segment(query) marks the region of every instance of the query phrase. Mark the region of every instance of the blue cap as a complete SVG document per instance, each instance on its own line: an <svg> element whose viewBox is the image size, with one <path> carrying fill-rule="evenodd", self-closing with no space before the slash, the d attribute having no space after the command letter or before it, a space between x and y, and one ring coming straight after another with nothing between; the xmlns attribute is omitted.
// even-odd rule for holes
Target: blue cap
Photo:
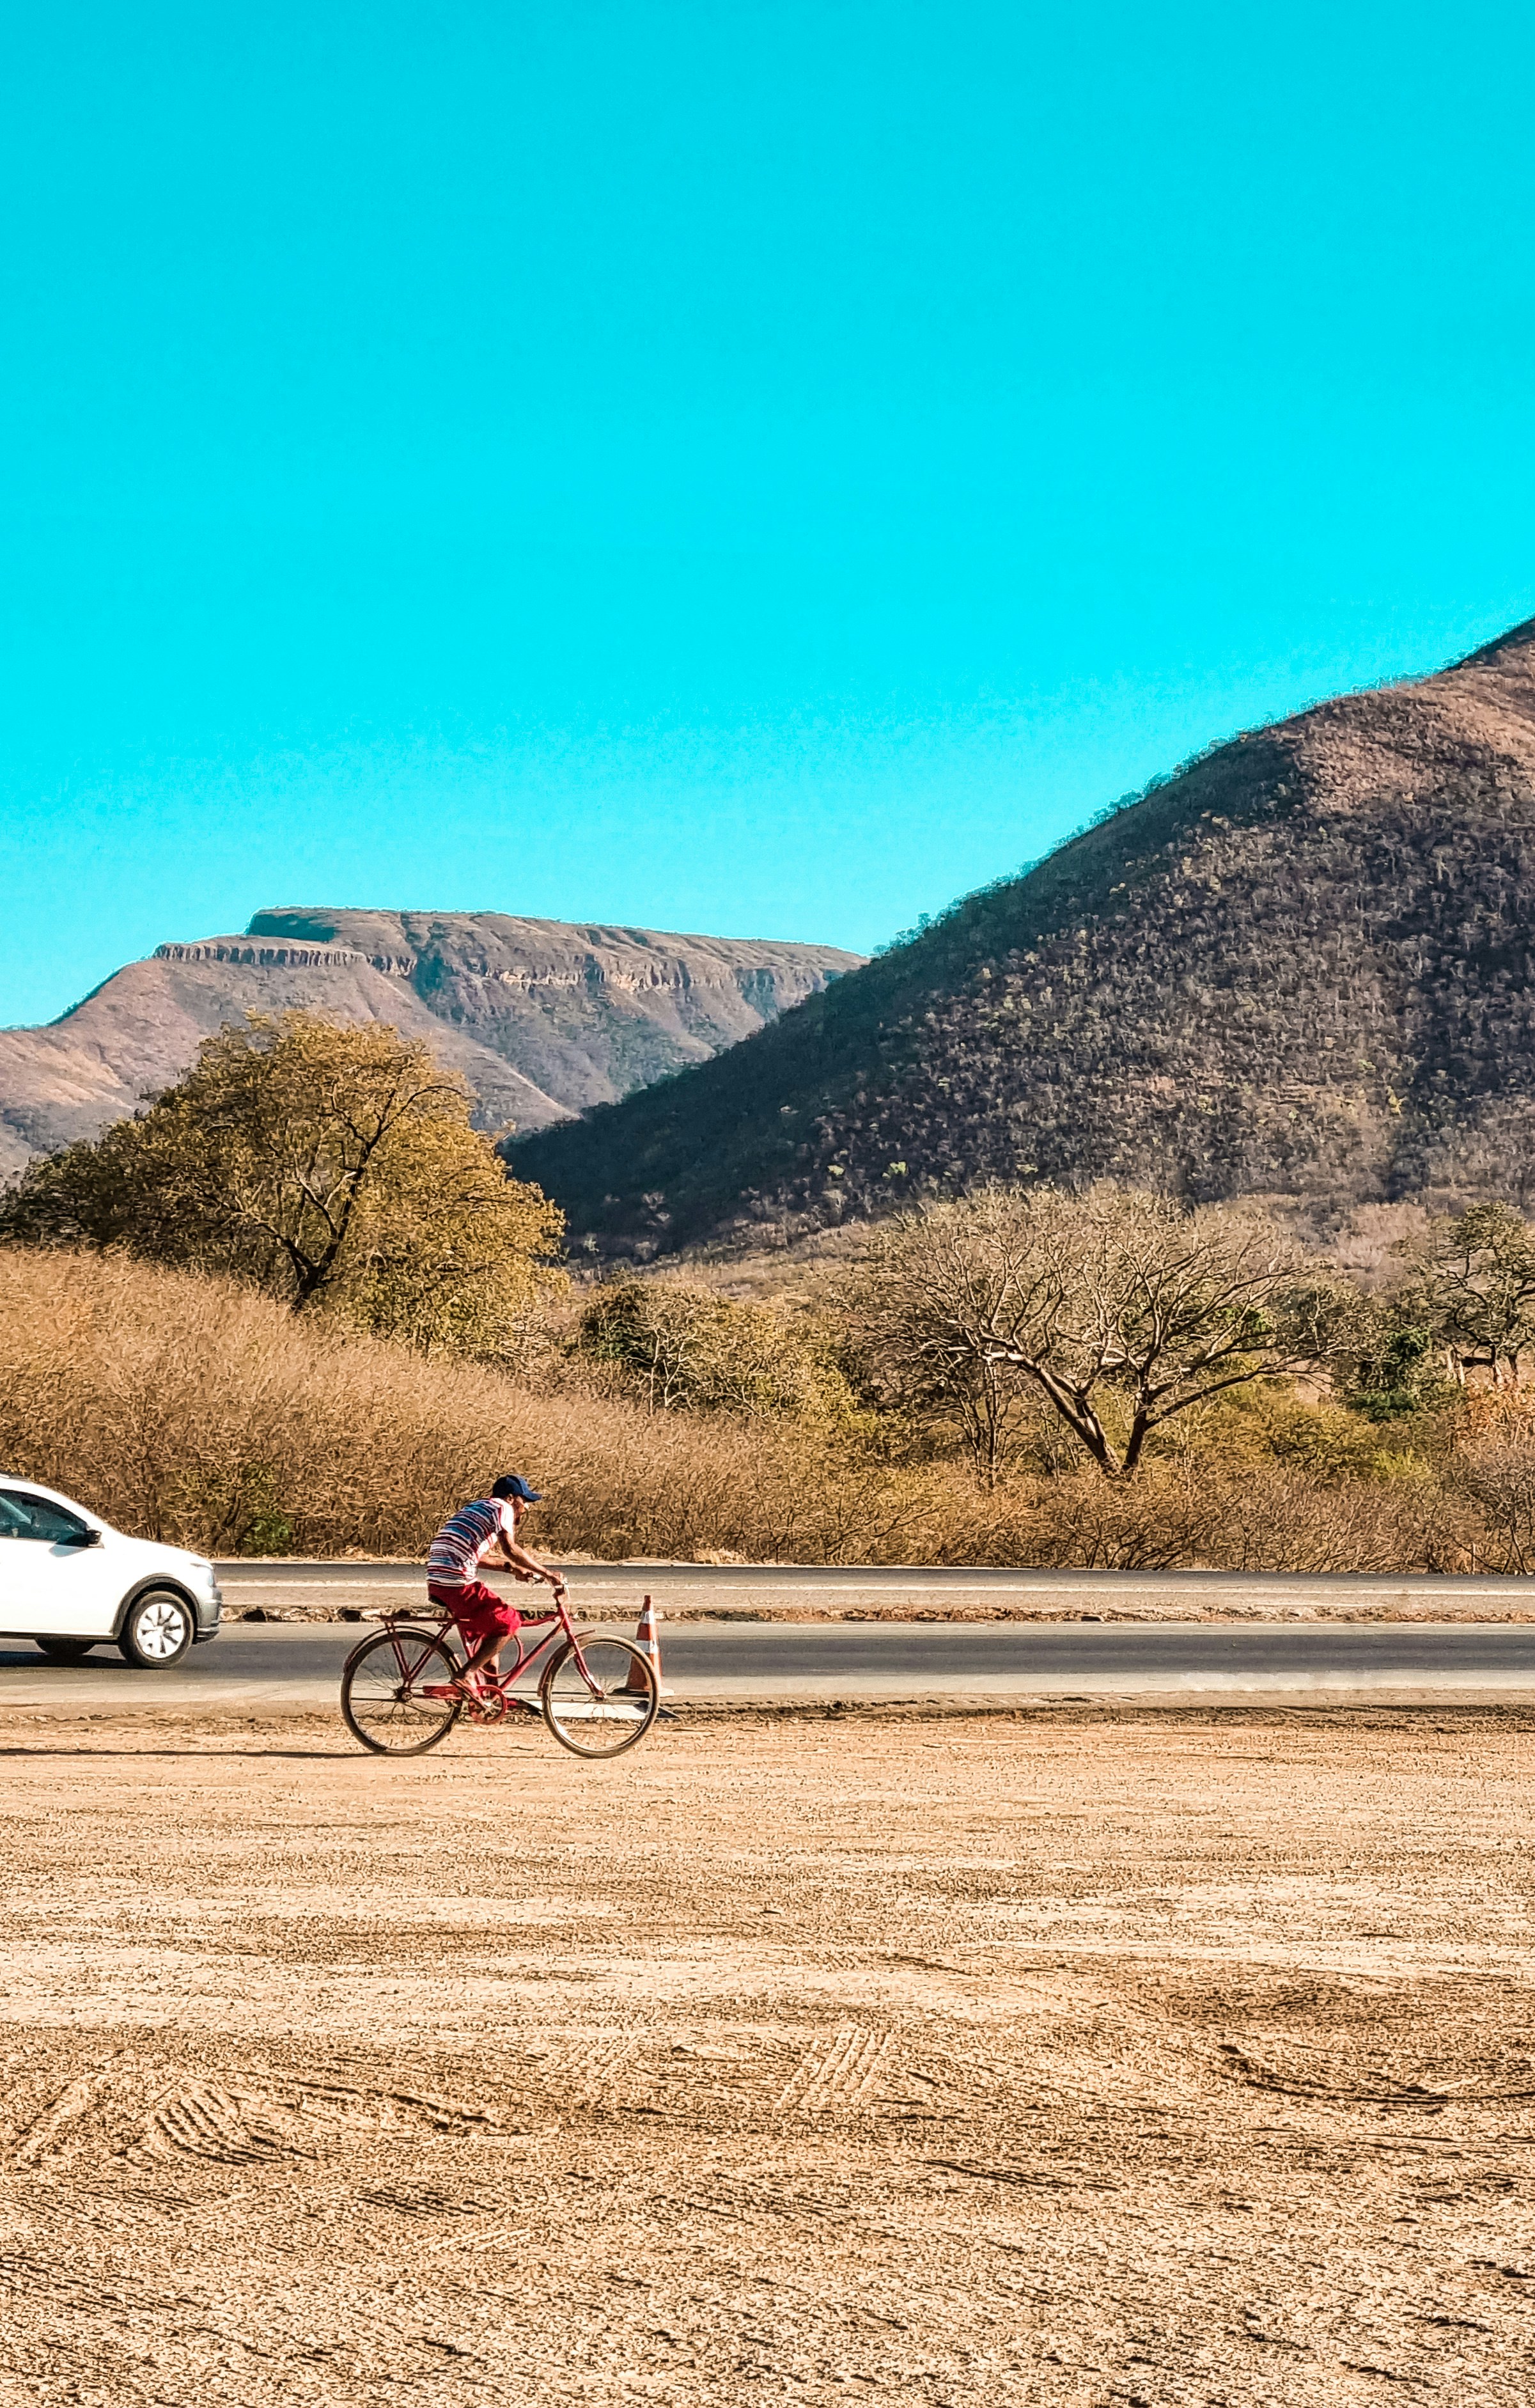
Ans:
<svg viewBox="0 0 1535 2408"><path fill-rule="evenodd" d="M535 1492L522 1475L506 1475L496 1481L491 1492L492 1498L497 1500L513 1498L529 1504L541 1500L539 1492Z"/></svg>

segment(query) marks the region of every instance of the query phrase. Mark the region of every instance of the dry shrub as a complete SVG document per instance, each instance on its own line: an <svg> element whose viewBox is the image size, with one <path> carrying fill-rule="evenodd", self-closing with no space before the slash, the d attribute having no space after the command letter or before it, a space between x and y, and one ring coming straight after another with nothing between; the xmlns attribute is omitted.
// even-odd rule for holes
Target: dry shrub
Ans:
<svg viewBox="0 0 1535 2408"><path fill-rule="evenodd" d="M651 1555L686 1559L707 1545L760 1559L842 1560L884 1540L902 1519L890 1471L852 1463L830 1469L801 1441L772 1442L754 1425L645 1413L624 1401L526 1392L493 1370L430 1361L402 1347L294 1320L280 1305L220 1278L156 1268L123 1258L0 1249L0 1460L9 1471L76 1494L123 1529L214 1552L420 1554L445 1514L506 1468L524 1469L550 1498L539 1516L539 1543L608 1557Z"/></svg>
<svg viewBox="0 0 1535 2408"><path fill-rule="evenodd" d="M1107 1483L1093 1473L1031 1482L992 1498L954 1494L925 1518L924 1553L929 1560L1134 1570L1205 1568L1247 1571L1401 1572L1467 1570L1476 1530L1463 1508L1434 1481L1321 1483L1280 1465L1244 1467L1240 1473L1187 1460L1151 1467L1131 1483Z"/></svg>
<svg viewBox="0 0 1535 2408"><path fill-rule="evenodd" d="M1019 1564L1051 1567L1397 1572L1535 1563L1535 1452L1522 1441L1464 1457L1452 1488L1438 1479L1315 1482L1295 1467L1179 1458L1117 1483L1092 1473L1025 1480L987 1497L957 1467L887 1463L805 1430L712 1415L650 1413L611 1397L521 1389L496 1371L428 1360L399 1346L295 1320L275 1302L222 1279L155 1268L122 1258L0 1249L0 1465L79 1497L125 1529L216 1553L419 1555L445 1514L504 1469L524 1469L549 1497L538 1518L539 1544L609 1559Z"/></svg>
<svg viewBox="0 0 1535 2408"><path fill-rule="evenodd" d="M1466 1450L1456 1464L1457 1487L1477 1511L1481 1526L1476 1568L1483 1570L1523 1575L1535 1571L1535 1444L1513 1436L1505 1440L1491 1440Z"/></svg>
<svg viewBox="0 0 1535 2408"><path fill-rule="evenodd" d="M1450 1461L1449 1472L1458 1494L1473 1511L1479 1524L1475 1566L1480 1570L1524 1575L1535 1570L1535 1397L1529 1390L1493 1386L1467 1389L1461 1400L1461 1441Z"/></svg>
<svg viewBox="0 0 1535 2408"><path fill-rule="evenodd" d="M1494 1385L1467 1385L1459 1398L1459 1421L1464 1441L1473 1449L1482 1442L1518 1446L1535 1445L1535 1390Z"/></svg>

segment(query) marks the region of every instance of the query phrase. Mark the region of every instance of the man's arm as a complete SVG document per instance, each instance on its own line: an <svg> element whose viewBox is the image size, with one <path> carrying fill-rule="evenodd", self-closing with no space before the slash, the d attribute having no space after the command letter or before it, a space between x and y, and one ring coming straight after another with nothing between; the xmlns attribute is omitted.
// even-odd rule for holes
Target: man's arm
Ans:
<svg viewBox="0 0 1535 2408"><path fill-rule="evenodd" d="M566 1585L559 1576L503 1532L499 1541L504 1560L522 1579L540 1581L560 1591Z"/></svg>

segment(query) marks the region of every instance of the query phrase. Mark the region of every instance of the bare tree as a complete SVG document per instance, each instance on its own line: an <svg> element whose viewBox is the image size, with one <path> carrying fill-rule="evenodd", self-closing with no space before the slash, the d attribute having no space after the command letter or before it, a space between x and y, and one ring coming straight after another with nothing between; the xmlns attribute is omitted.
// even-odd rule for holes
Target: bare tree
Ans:
<svg viewBox="0 0 1535 2408"><path fill-rule="evenodd" d="M1155 1198L1103 1185L1077 1199L1050 1189L997 1187L902 1216L879 1232L847 1292L868 1351L913 1398L946 1397L960 1413L983 1377L1029 1383L1047 1401L1106 1476L1135 1471L1151 1434L1173 1416L1227 1389L1257 1379L1312 1369L1346 1347L1359 1302L1340 1282L1307 1272L1299 1257L1270 1227L1235 1213L1212 1210L1188 1213Z"/></svg>
<svg viewBox="0 0 1535 2408"><path fill-rule="evenodd" d="M860 1387L883 1407L895 1407L900 1419L956 1430L981 1485L995 1490L1026 1425L1040 1416L1027 1414L1024 1382L1014 1368L1003 1361L908 1344L887 1311L888 1296L875 1308L869 1282L855 1275L851 1284L845 1277L829 1284L846 1309ZM1073 1459L1078 1452L1059 1423L1050 1417Z"/></svg>

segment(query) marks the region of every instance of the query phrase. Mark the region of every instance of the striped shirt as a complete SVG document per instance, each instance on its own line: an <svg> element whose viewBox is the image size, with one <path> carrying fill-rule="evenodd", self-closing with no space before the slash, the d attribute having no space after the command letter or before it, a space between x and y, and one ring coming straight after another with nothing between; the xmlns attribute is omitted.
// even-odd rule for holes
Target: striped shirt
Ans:
<svg viewBox="0 0 1535 2408"><path fill-rule="evenodd" d="M516 1535L512 1506L505 1500L482 1499L467 1503L445 1524L432 1542L427 1561L427 1581L432 1585L459 1585L469 1580L487 1553L503 1534L509 1542Z"/></svg>

